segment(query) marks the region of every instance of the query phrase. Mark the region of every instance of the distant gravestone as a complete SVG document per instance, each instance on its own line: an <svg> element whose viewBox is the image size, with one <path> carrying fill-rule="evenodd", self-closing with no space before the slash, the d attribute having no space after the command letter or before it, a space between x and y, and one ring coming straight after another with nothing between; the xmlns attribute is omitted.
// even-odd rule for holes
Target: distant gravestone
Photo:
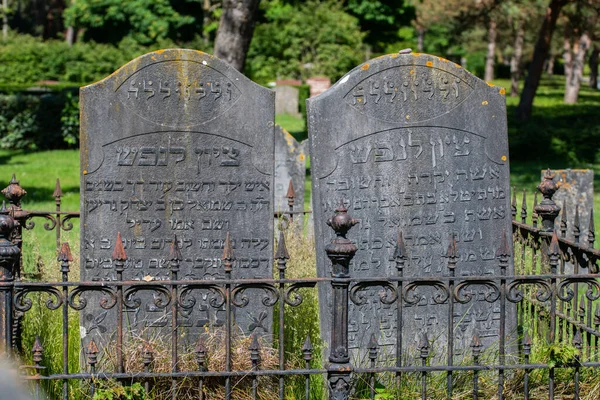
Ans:
<svg viewBox="0 0 600 400"><path fill-rule="evenodd" d="M87 281L115 281L116 275L111 257L119 231L128 257L123 275L124 280L168 280L170 276L169 249L176 235L183 258L178 276L181 280L225 278L222 257L226 233L230 232L236 258L232 278L272 277L273 154L274 93L252 82L229 65L207 54L191 50L173 49L150 53L131 61L106 79L81 89L81 279ZM197 303L191 311L181 310L178 325L192 334L225 324L225 309L213 309L206 300L207 293L195 292ZM106 332L114 334L116 310L103 310L99 304L99 296L92 296L82 314L82 334L86 342ZM142 308L126 310L127 329L145 329L170 325L169 311L155 307L150 294L141 293ZM270 318L265 318L265 307L252 301L245 309L234 309L235 321L243 331L270 331Z"/></svg>
<svg viewBox="0 0 600 400"><path fill-rule="evenodd" d="M331 87L331 82L330 78L322 76L315 76L317 77L312 77L306 80L306 82L309 87L310 93L310 97L316 96L324 92Z"/></svg>
<svg viewBox="0 0 600 400"><path fill-rule="evenodd" d="M580 227L580 241L587 240L589 229L590 214L593 208L594 186L594 170L568 169L563 169L561 170L551 170L558 189L552 197L553 201L562 208L566 203L567 213L567 225L566 237L571 240L575 239L573 229L575 220L576 206L578 206ZM555 230L560 233L561 215L555 221ZM546 171L542 171L542 180L545 172Z"/></svg>
<svg viewBox="0 0 600 400"><path fill-rule="evenodd" d="M296 196L294 202L294 211L299 211L303 210L304 204L304 184L306 177L306 157L303 144L298 143L292 135L277 124L275 127L275 182L274 197L275 211L289 211L288 200L286 196L291 179ZM298 220L302 220L299 216Z"/></svg>
<svg viewBox="0 0 600 400"><path fill-rule="evenodd" d="M276 94L275 97L276 101L275 106L275 110L276 114L286 114L300 117L299 108L299 89L293 86L298 86L302 83L299 81L277 81L274 89Z"/></svg>
<svg viewBox="0 0 600 400"><path fill-rule="evenodd" d="M359 246L350 268L352 278L398 275L393 255L399 231L403 232L408 258L404 271L406 277L450 276L446 255L451 238L455 237L460 258L456 267L456 277L479 275L494 276L501 272L496 254L505 233L510 240L512 231L509 192L508 144L504 90L484 82L452 62L425 54L394 54L372 60L349 72L328 91L307 101L318 272L319 277L329 277L331 268L324 249L334 236L333 230L325 224L342 200L351 216L359 221L347 237ZM380 287L366 291L366 304L357 306L351 302L349 313L349 343L354 357L363 355L373 332L388 355L396 353L397 303L390 305L382 304L379 297ZM497 344L500 324L500 302L488 303L484 301L485 287L473 286L473 301L465 305L454 303L455 354L461 354L469 347L474 332L478 333L484 345ZM446 346L448 304L435 304L436 291L422 286L415 292L420 299L415 306L405 305L402 324L403 348L415 350L423 331L436 342L438 351ZM320 286L321 328L327 343L331 330L330 291ZM514 308L508 305L507 333L515 327ZM507 274L513 271L511 259Z"/></svg>

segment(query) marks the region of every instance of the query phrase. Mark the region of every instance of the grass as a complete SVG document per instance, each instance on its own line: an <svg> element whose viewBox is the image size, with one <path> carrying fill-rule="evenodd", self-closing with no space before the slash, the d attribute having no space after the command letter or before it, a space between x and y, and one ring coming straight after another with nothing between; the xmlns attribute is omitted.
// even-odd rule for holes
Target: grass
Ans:
<svg viewBox="0 0 600 400"><path fill-rule="evenodd" d="M600 92L583 87L579 104L570 106L562 104L563 77L555 77L543 81L536 99L533 118L528 123L520 123L513 118L518 98L507 97L507 101L511 158L511 185L516 187L518 193L525 189L531 194L540 180L540 170L547 168L594 168L596 186L600 185L600 158L599 154L600 132ZM22 202L25 210L52 210L56 207L52 196L57 177L61 179L63 193L62 210L79 211L79 158L77 150L58 150L42 152L0 151L0 177L7 185L13 172L27 193ZM60 311L48 311L43 303L47 297L32 296L33 308L27 312L23 340L25 349L31 349L35 335L40 335L46 348L46 373L59 373L62 369L61 322L56 317ZM290 352L289 363L299 362L297 351L302 345L306 336L310 335L315 351L314 367L321 363L319 357L323 343L319 342L317 297L314 290L304 290L304 304L296 308L286 307L286 349ZM56 260L56 238L54 233L43 230L43 220L38 218L36 229L24 232L24 261L26 273L40 273L44 280L53 281L59 280L59 266ZM292 235L288 240L288 248L292 256L288 266L289 278L297 278L315 275L313 245L310 238ZM306 124L302 119L283 114L275 120L296 137L301 139L306 133ZM300 398L303 391L303 380L290 378L286 383L288 399ZM70 340L70 372L78 371L80 351L78 339ZM64 233L63 240L69 241L77 259L79 244L79 228L77 221L72 231ZM324 398L323 376L313 376L313 398ZM428 378L433 391L443 390L446 375L437 373ZM482 390L492 398L494 376L483 373L482 378ZM418 394L418 380L407 380L403 392ZM69 330L75 334L79 328L79 318L73 311L69 320ZM562 382L572 382L572 369L564 369L560 376ZM456 374L458 381L468 386L471 373ZM547 372L540 372L533 376L541 387L547 378ZM79 264L72 263L70 280L78 280ZM305 209L310 208L310 175L308 175ZM595 208L600 211L600 191L594 197ZM584 389L595 396L600 389L596 386ZM532 211L533 195L528 195L528 210ZM59 383L49 388L51 393L59 393ZM382 400L388 386L380 385ZM508 82L499 80L494 83L508 87ZM600 212L596 212L597 226L600 226ZM456 398L469 398L464 396L457 392ZM584 370L584 374L590 375L594 371ZM513 392L518 399L518 386ZM378 381L385 382L383 374ZM534 357L543 357L538 352Z"/></svg>

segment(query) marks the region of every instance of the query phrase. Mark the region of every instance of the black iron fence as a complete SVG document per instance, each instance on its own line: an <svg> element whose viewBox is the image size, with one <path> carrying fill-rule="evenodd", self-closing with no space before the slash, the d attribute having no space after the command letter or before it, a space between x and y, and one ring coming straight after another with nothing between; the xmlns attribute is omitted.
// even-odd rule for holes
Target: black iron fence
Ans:
<svg viewBox="0 0 600 400"><path fill-rule="evenodd" d="M232 266L235 259L229 236L225 240L223 259L224 280L181 280L178 273L182 257L175 239L168 254L170 281L123 281L123 270L128 257L118 237L112 256L117 281L105 282L70 281L72 256L68 244L60 244L61 231L71 229L70 220L80 215L60 211L60 185L55 192L56 212L30 212L21 209L20 200L25 193L14 178L3 192L11 203L0 211L0 287L2 346L9 355L31 352L32 365L21 367L35 394L42 399L44 382L60 382L64 399L72 398L75 389L92 397L101 383L110 380L124 387L141 386L147 393L158 385L166 385L169 398L182 397L182 382L198 398L287 398L289 385L301 383L302 393L298 397L309 399L327 391L330 399L367 398L492 398L557 398L566 394L578 400L588 394L582 388L600 365L600 289L598 269L599 250L594 249L595 234L592 214L587 237L581 238L578 218L571 223L563 217L560 232L554 232L554 223L561 210L552 200L556 187L548 173L538 188L544 198L535 205L529 225L525 193L518 222L515 193L512 206L514 254L510 254L511 232L506 232L496 255L498 275L456 276L454 271L459 260L459 245L452 236L445 257L446 270L438 277L403 277L411 255L399 231L394 256L396 276L353 279L350 262L358 248L345 236L355 223L342 204L328 222L337 235L326 250L332 266L330 278L287 279L288 253L283 233L278 239L273 279L238 279ZM415 305L425 297L447 310L445 343L436 343L423 332L416 347L405 335L401 322L395 330L395 359L383 358L375 335L370 339L364 362L356 362L349 348L348 304L363 304L366 289L378 288L381 303L395 305L396 321L403 321L404 307ZM307 337L302 348L285 348L286 310L303 306L303 291L324 285L333 293L330 314L319 316L333 321L327 362L312 347L319 337ZM46 218L45 229L56 230L61 282L26 281L20 274L21 229L33 229L33 218ZM62 322L62 372L46 374L44 349L38 337L31 349L21 348L20 336L22 316L32 309L34 296L41 296L42 306L57 313ZM93 340L83 349L75 371L69 359L69 344L78 337L69 324L69 315L85 310L89 293L96 293L100 308L117 313L114 338L102 352ZM454 339L457 321L455 305L473 303L476 297L498 308L498 339L486 348L475 331L469 349L458 354ZM152 293L153 306L168 311L169 321L167 362L157 365L158 352L147 339L128 336L125 311L142 307L141 293ZM200 336L194 347L184 349L180 341L183 328L178 323L178 315L203 300L207 307L226 310L223 330ZM241 339L236 332L232 309L247 307L251 298L258 298L264 306L274 309L275 339L256 335ZM517 332L509 332L510 308L517 306ZM575 232L575 240L566 240L567 229ZM515 274L506 272L513 256ZM567 262L573 266L573 273L564 273ZM292 197L288 219L295 215ZM135 357L126 354L132 346L136 349ZM221 355L221 363L215 362L217 352Z"/></svg>

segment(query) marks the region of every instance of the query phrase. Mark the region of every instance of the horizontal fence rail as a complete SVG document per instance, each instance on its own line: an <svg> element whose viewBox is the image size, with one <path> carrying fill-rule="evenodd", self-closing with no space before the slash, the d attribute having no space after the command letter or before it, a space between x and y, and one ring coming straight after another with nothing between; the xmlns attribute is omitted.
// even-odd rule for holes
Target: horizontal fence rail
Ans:
<svg viewBox="0 0 600 400"><path fill-rule="evenodd" d="M449 237L442 271L435 278L403 275L412 257L400 230L392 262L396 272L394 276L353 278L351 261L358 248L345 236L356 222L341 205L328 223L337 235L326 249L331 265L331 277L294 279L287 278L289 257L284 232L279 233L272 279L238 279L232 264L241 254L234 254L229 235L224 239L221 278L208 280L182 280L178 274L182 258L176 236L166 256L170 275L167 280L123 280L128 258L122 240L117 236L112 258L116 281L70 281L73 258L68 244L61 242L61 232L73 228L70 221L80 214L60 211L60 184L55 191L56 212L31 212L22 210L20 202L25 193L14 177L3 192L9 201L0 214L0 301L3 311L0 321L4 351L30 361L20 369L36 398L45 398L44 389L58 381L64 400L78 393L93 396L108 380L122 387L141 387L148 393L156 393L159 387L167 397L232 398L289 398L290 387L300 388L299 398L312 399L328 391L330 399L371 398L388 395L392 398L512 398L517 392L523 399L538 398L541 389L550 400L568 393L571 398L580 399L585 378L600 368L600 250L594 249L595 233L592 214L586 238L580 237L581 228L579 218L571 223L562 214L560 232L554 232L554 222L562 209L551 200L556 188L548 173L539 187L543 200L535 205L529 225L525 192L518 220L515 190L512 201L513 231L505 233L496 255L497 275L456 276L460 246L455 237ZM377 335L372 335L358 360L349 348L348 306L364 304L371 289L379 292L378 302L392 306L397 321L403 321L403 310L424 301L444 307L446 318L442 325L447 327L443 342L422 332L416 341L406 335L401 325L395 329L394 354L390 359ZM45 230L57 230L58 267L63 280L55 282L27 281L21 275L22 228L34 229L33 218L45 218ZM319 334L306 336L301 347L285 347L286 337L294 334L286 324L290 315L303 306L306 296L318 287L333 293L329 314L317 316L332 320L331 343L322 343ZM498 340L485 343L475 331L467 349L459 349L453 339L460 320L453 311L460 305L472 305L476 300L492 304L499 309ZM50 371L46 364L48 341L39 336L27 350L20 341L24 317L42 307L62 321L59 349L62 369ZM107 332L107 343L83 342L73 330L82 312L93 305L116 315L115 332ZM131 332L128 314L145 306L148 300L169 319L160 349L148 337ZM207 331L191 341L186 338L178 316L198 305L225 312L224 325ZM256 333L240 334L234 313L256 302L273 311L273 336ZM80 340L79 368L74 369L69 348ZM294 220L293 198L289 199L290 210L274 215ZM510 330L511 306L516 308L516 331ZM515 273L506 273L512 256ZM566 231L574 232L575 240L566 239Z"/></svg>

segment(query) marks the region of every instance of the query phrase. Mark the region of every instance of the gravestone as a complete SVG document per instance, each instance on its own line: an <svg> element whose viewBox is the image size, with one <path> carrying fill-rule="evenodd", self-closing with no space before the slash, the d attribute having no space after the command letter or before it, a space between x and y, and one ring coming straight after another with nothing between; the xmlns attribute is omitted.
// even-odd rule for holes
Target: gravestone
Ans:
<svg viewBox="0 0 600 400"><path fill-rule="evenodd" d="M279 125L275 125L275 177L274 198L275 211L289 211L288 200L286 196L291 178L296 196L294 202L294 211L304 210L304 185L306 177L306 157L303 144L298 143L293 136ZM300 222L301 227L302 216L300 215L295 219Z"/></svg>
<svg viewBox="0 0 600 400"><path fill-rule="evenodd" d="M575 220L576 206L578 206L579 215L580 239L581 243L587 239L589 228L590 214L593 208L594 186L594 170L571 169L551 170L554 177L553 181L557 184L558 189L552 197L553 201L562 208L566 203L567 213L567 226L566 237L570 240L574 240L574 233L573 229ZM563 210L561 210L561 214L555 221L555 230L560 234L561 219ZM542 171L541 177L544 177L545 171Z"/></svg>
<svg viewBox="0 0 600 400"><path fill-rule="evenodd" d="M309 86L310 98L316 96L324 92L331 87L331 82L330 78L322 76L316 76L310 78L306 80L306 84Z"/></svg>
<svg viewBox="0 0 600 400"><path fill-rule="evenodd" d="M286 114L298 117L300 117L299 108L299 89L291 85L294 83L287 83L287 81L277 81L274 89L276 94L275 96L276 100L275 109L276 114ZM297 81L299 86L301 81Z"/></svg>
<svg viewBox="0 0 600 400"><path fill-rule="evenodd" d="M81 279L87 281L115 281L116 275L111 257L117 233L121 233L127 257L123 280L170 280L169 248L175 237L183 257L178 274L179 280L193 280L225 278L222 257L226 233L230 232L236 258L231 278L272 278L273 236L273 216L274 92L252 82L232 67L210 55L192 50L172 49L149 53L130 62L104 80L81 89ZM206 291L194 292L197 301L192 311L180 309L179 324L191 340L206 328L221 327L225 322L225 309L214 309L208 303ZM83 338L101 341L98 335L115 330L116 309L105 311L99 305L99 296L91 296L81 318ZM127 329L143 331L153 327L171 326L168 311L156 308L149 293L141 293L142 308L125 310ZM271 323L262 304L252 301L246 308L234 310L235 321L246 334L254 330L270 332Z"/></svg>
<svg viewBox="0 0 600 400"><path fill-rule="evenodd" d="M319 277L330 277L331 266L324 249L334 236L334 231L325 224L342 200L350 216L360 221L347 235L359 248L349 267L353 278L398 276L393 255L399 231L403 232L408 258L404 271L404 277L426 277L449 276L447 252L451 238L455 238L460 256L456 268L456 278L478 275L496 276L501 272L496 254L504 234L511 235L508 147L504 89L488 84L448 60L428 55L411 53L390 55L371 60L348 73L328 91L307 101L318 272ZM396 353L397 303L391 305L381 304L379 297L380 287L366 291L367 304L357 306L350 302L349 319L349 345L355 358L363 355L373 332L389 357ZM403 349L414 352L423 332L436 342L435 348L442 353L446 343L448 303L435 304L435 290L422 287L415 294L421 298L415 306L404 304L402 325ZM459 355L468 349L474 332L478 333L484 345L498 344L500 304L484 302L485 288L475 285L473 300L465 305L455 303L455 354ZM323 284L320 288L321 328L327 344L331 330L329 314L331 305L330 291ZM514 307L508 304L507 332L514 328ZM512 274L512 263L506 272Z"/></svg>

